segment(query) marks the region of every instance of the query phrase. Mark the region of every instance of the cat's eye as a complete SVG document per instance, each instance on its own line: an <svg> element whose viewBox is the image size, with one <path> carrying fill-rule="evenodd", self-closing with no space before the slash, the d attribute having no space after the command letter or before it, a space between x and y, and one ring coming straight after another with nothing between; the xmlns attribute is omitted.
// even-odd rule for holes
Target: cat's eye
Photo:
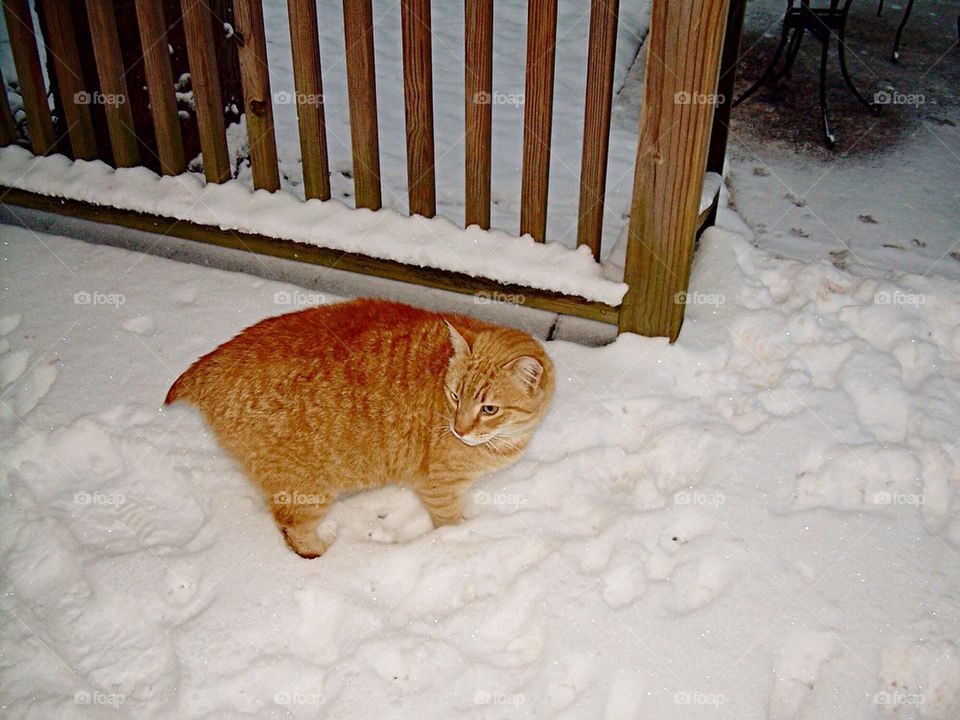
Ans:
<svg viewBox="0 0 960 720"><path fill-rule="evenodd" d="M458 403L460 399L458 394L454 391L448 388L448 391L449 395L453 402Z"/></svg>
<svg viewBox="0 0 960 720"><path fill-rule="evenodd" d="M483 405L481 408L481 413L485 415L491 416L495 415L499 412L500 408L494 405Z"/></svg>

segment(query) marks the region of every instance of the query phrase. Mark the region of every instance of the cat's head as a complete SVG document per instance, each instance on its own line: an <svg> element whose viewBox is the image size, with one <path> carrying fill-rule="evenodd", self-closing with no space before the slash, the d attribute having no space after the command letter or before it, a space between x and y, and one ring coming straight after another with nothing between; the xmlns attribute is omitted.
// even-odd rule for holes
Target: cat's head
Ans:
<svg viewBox="0 0 960 720"><path fill-rule="evenodd" d="M447 321L446 326L453 351L444 380L449 431L459 440L469 446L486 446L495 451L506 452L519 449L525 443L545 412L552 396L554 384L552 363L540 344L526 333L505 328L485 329L475 333L456 328Z"/></svg>

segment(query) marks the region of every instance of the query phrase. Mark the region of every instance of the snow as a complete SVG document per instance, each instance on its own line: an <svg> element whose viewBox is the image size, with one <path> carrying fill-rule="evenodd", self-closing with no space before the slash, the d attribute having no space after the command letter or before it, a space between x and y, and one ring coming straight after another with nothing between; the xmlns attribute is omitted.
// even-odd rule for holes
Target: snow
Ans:
<svg viewBox="0 0 960 720"><path fill-rule="evenodd" d="M957 133L926 123L902 145L877 158L840 157L828 165L735 135L716 228L702 236L694 262L683 330L677 344L625 335L604 349L548 342L559 375L555 404L522 461L475 484L463 524L434 531L425 511L409 492L392 486L339 501L321 529L339 538L320 560L303 561L286 549L261 499L189 407L160 408L168 385L191 361L257 320L337 296L3 225L0 309L0 558L4 620L0 625L0 709L9 718L493 718L718 718L950 720L960 715L960 275L955 256L956 184L948 161ZM352 213L338 202L302 204L294 106L275 105L283 191L253 194L248 166L225 187L205 187L201 175L161 179L142 169L116 173L101 165L1 151L0 182L369 254L485 274L618 302L643 70L642 57L626 72L647 28L648 1L622 1L602 267L572 249L577 200L587 6L564 0L559 6L558 96L547 246L517 238L522 103L494 106L494 235L462 230L462 65L448 49L462 46L462 6L434 2L439 214L454 221L407 219L398 6L376 2L377 67L385 211ZM338 5L319 4L333 196L352 205L341 20ZM525 4L504 0L496 8L495 91L506 99L522 93ZM292 89L285 6L265 2L273 91ZM243 124L228 129L231 149L243 151ZM5 41L0 56L6 81L15 77ZM720 183L706 176L701 211Z"/></svg>
<svg viewBox="0 0 960 720"><path fill-rule="evenodd" d="M955 718L960 710L960 446L960 304L956 279L905 274L857 275L824 263L772 258L729 229L708 230L695 257L686 325L677 344L625 334L604 349L548 342L559 375L555 404L520 463L478 481L468 498L465 522L435 531L413 495L393 486L340 501L326 523L339 537L322 559L305 562L286 549L261 499L188 406L159 409L168 385L190 361L262 317L289 311L294 286L3 226L3 287L0 338L0 545L5 613L0 701L5 717L256 718L389 717L671 718ZM721 224L734 228L737 217L722 210Z"/></svg>
<svg viewBox="0 0 960 720"><path fill-rule="evenodd" d="M201 174L189 173L164 178L143 167L115 169L100 161L71 161L63 156L37 157L19 146L0 147L0 183L50 196L82 200L101 205L168 216L182 220L401 262L453 271L519 285L576 295L617 306L628 288L624 283L607 279L586 246L573 250L559 243L537 243L528 235L517 238L500 231L484 231L475 226L464 229L441 217L403 216L391 210L351 209L338 202L303 201L288 192L252 191L244 182L205 183Z"/></svg>

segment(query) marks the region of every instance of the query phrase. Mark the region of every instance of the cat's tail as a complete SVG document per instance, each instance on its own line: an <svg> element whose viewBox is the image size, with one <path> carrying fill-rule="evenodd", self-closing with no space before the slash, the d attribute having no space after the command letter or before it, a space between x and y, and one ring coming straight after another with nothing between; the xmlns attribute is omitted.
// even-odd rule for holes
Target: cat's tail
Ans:
<svg viewBox="0 0 960 720"><path fill-rule="evenodd" d="M170 405L177 401L184 400L188 401L192 400L192 387L196 366L192 366L180 375L167 392L164 402L165 405Z"/></svg>

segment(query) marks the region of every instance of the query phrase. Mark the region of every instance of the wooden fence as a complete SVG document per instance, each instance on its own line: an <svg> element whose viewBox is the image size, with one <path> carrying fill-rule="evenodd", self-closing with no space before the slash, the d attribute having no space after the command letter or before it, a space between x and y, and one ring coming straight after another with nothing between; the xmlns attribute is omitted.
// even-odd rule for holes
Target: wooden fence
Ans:
<svg viewBox="0 0 960 720"><path fill-rule="evenodd" d="M625 274L630 289L619 307L529 288L505 287L488 280L326 250L78 202L64 202L7 187L0 188L3 201L235 247L469 293L491 288L522 296L529 305L617 324L620 330L677 338L685 306L674 299L687 288L696 235L716 210L699 211L704 169L721 171L744 0L653 0ZM103 104L106 137L95 131L90 105L71 101L76 93L129 94L116 17L121 1L85 0L85 26L78 26L76 5L66 0L38 0L51 69L67 137L56 138L38 51L38 37L27 0L2 0L33 153L61 152L76 158L101 158L121 168L141 164L144 139L137 134L129 103ZM543 243L546 234L557 15L557 0L529 0L527 42L520 231ZM591 0L577 242L599 257L604 203L619 0ZM436 212L436 197L430 0L400 0L409 206L410 212L431 218ZM494 0L465 0L465 223L490 228L492 104L477 101L492 94ZM356 207L376 210L382 207L372 0L342 0ZM233 0L234 28L254 187L274 192L280 184L261 0ZM192 80L199 145L208 182L220 183L231 178L212 14L209 0L181 0L179 10ZM186 157L166 36L177 23L162 0L134 0L155 149L161 173L173 175L186 171ZM323 98L316 0L288 0L295 92L301 97ZM297 104L306 198L331 198L323 101ZM18 141L5 93L0 93L0 146ZM719 95L720 105L676 101L685 92L689 98ZM80 39L92 46L93 58L81 57ZM93 86L83 65L94 63Z"/></svg>

